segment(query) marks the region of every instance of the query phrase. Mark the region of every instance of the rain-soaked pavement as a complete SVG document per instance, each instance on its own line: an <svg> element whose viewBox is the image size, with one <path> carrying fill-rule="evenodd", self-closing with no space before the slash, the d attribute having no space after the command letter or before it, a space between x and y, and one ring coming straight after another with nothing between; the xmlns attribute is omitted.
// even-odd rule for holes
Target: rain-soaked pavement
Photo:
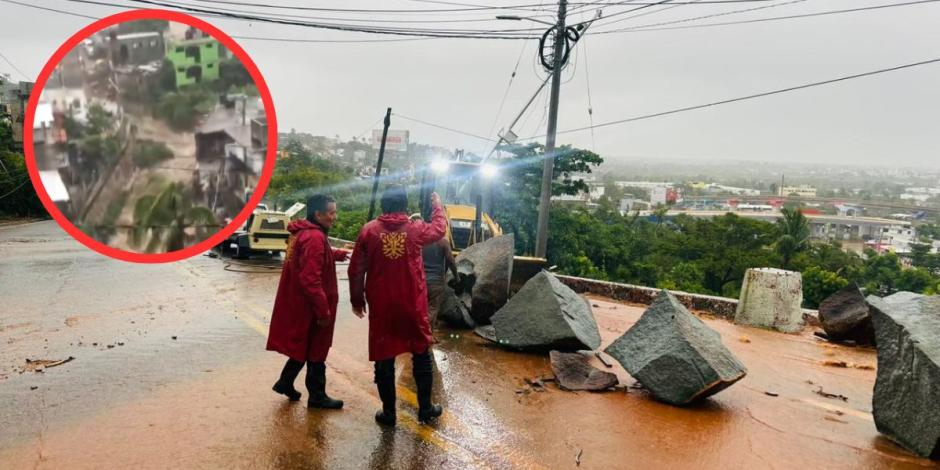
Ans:
<svg viewBox="0 0 940 470"><path fill-rule="evenodd" d="M875 352L826 344L808 334L793 336L734 326L725 321L705 318L750 370L746 379L702 404L686 409L660 404L633 387L606 393L568 393L549 383L546 391L533 391L524 380L551 373L547 356L500 351L467 332L440 330L436 356L439 401L445 405L445 416L436 427L419 426L414 420L415 397L408 359L399 362L399 427L394 431L379 429L371 417L379 405L366 352L367 322L352 316L343 291L328 377L330 394L347 401L344 411L308 411L301 402L290 403L269 390L283 362L279 355L263 351L266 329L277 281L276 270L227 264L204 256L173 264L139 265L111 260L88 250L69 238L53 221L0 228L0 444L0 468L390 468L394 469L487 468L936 468L936 463L911 456L877 434L871 415ZM637 320L643 309L592 298L605 346ZM25 359L62 360L72 356L74 360L37 373ZM613 370L627 386L634 382L617 364ZM827 361L846 361L846 368L823 365ZM846 397L827 398L819 390Z"/></svg>

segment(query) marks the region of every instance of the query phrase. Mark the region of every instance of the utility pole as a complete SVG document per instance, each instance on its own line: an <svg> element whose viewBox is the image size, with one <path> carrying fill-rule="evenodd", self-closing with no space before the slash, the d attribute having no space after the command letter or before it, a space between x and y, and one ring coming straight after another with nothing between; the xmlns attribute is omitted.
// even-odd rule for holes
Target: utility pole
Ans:
<svg viewBox="0 0 940 470"><path fill-rule="evenodd" d="M384 155L387 136L390 124L390 118L392 109L390 106L387 110L384 120L384 125L381 143L373 183L372 192L367 220L372 220L374 213L375 203L382 167Z"/></svg>
<svg viewBox="0 0 940 470"><path fill-rule="evenodd" d="M553 180L555 145L562 69L564 60L567 37L566 24L567 0L560 0L554 40L552 79L545 151L544 156L542 182L539 207L535 257L545 258L547 250L548 227Z"/></svg>

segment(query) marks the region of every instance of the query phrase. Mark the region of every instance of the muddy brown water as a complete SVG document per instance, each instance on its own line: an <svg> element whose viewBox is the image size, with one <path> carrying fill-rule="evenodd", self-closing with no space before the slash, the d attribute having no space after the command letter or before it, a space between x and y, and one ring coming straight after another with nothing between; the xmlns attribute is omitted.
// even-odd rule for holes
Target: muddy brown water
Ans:
<svg viewBox="0 0 940 470"><path fill-rule="evenodd" d="M270 392L283 358L264 349L265 334L278 275L226 272L220 260L199 257L173 264L141 265L113 261L93 253L68 238L52 221L0 229L0 414L0 468L388 468L392 469L469 468L874 468L937 468L937 463L913 457L878 434L870 415L874 369L827 366L825 361L874 366L875 351L827 344L809 334L788 335L733 325L723 320L704 317L748 368L747 378L699 405L681 409L657 402L643 391L628 387L605 393L564 392L549 382L546 392L531 390L524 380L551 374L547 355L504 351L466 331L440 330L435 350L436 398L447 410L436 427L421 426L414 422L415 398L408 357L398 360L399 426L393 430L380 429L371 419L379 405L366 352L367 323L350 314L344 282L334 345L328 360L329 392L347 402L343 411L313 411ZM591 298L605 347L638 319L644 308ZM17 373L26 359L61 359L70 355L76 360L41 372ZM615 362L614 367L596 366L616 373L624 385L635 383ZM847 398L825 398L820 390Z"/></svg>

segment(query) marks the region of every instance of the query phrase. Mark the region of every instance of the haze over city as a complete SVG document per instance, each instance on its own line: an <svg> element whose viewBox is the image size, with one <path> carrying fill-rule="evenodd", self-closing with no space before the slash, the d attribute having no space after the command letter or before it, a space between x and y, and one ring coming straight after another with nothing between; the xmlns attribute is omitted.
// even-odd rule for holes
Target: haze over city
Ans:
<svg viewBox="0 0 940 470"><path fill-rule="evenodd" d="M934 2L853 12L710 27L603 33L608 31L762 7L758 10L657 27L668 28L887 5L887 1L805 1L751 2L735 5L695 2L654 8L596 22L575 49L561 92L559 130L590 126L588 92L596 124L933 59L940 8ZM372 130L388 105L398 114L491 139L510 122L546 76L536 60L537 40L418 38L316 29L202 15L238 40L259 66L273 93L280 128L351 138ZM731 160L893 166L937 166L940 137L936 132L936 109L940 109L940 65L927 65L788 93L598 129L559 135L559 142L595 150L609 163L639 159L687 161ZM71 33L92 20L5 1L0 52L27 77L0 61L0 71L10 71L15 79L34 79L49 56ZM285 15L347 19L406 27L505 30L531 29L537 37L544 27L532 22L496 21L489 10L385 14L276 11ZM414 141L484 153L492 143L394 116L392 128L410 130ZM112 2L116 7L44 0L33 5L95 17L149 5L130 1ZM514 130L521 138L544 134L547 90L541 94ZM452 6L405 1L354 1L343 5L349 9L458 9ZM600 5L574 7L569 22L587 21ZM554 11L521 10L506 10L507 14L551 19ZM259 8L227 5L228 9L259 12ZM190 7L209 8L212 2L189 2ZM252 39L248 37L323 42L293 42ZM311 8L332 6L325 2L303 4ZM605 17L625 8L608 6ZM518 5L519 2L495 1L491 5ZM508 96L497 118L504 92ZM506 93L514 69L517 75Z"/></svg>

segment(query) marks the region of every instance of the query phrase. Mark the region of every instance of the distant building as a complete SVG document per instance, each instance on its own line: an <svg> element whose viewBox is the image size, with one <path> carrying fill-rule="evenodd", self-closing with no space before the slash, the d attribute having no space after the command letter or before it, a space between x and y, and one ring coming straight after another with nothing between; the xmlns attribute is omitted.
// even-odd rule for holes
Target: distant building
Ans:
<svg viewBox="0 0 940 470"><path fill-rule="evenodd" d="M87 111L89 104L84 88L80 87L70 88L62 88L46 88L42 93L41 100L51 104L54 110L81 122L87 121Z"/></svg>
<svg viewBox="0 0 940 470"><path fill-rule="evenodd" d="M111 31L109 37L110 58L113 67L132 66L142 65L162 60L166 54L166 50L163 35L159 32L141 32L126 34L119 34L115 31Z"/></svg>
<svg viewBox="0 0 940 470"><path fill-rule="evenodd" d="M817 197L817 190L815 187L807 185L800 185L798 186L785 186L781 187L779 195L785 197L794 194L801 197Z"/></svg>
<svg viewBox="0 0 940 470"><path fill-rule="evenodd" d="M851 216L849 217L861 216L864 212L864 208L860 206L852 204L836 204L834 206L837 210L839 216Z"/></svg>
<svg viewBox="0 0 940 470"><path fill-rule="evenodd" d="M669 187L661 187L653 187L650 191L650 204L655 207L660 205L675 204L681 200L678 189Z"/></svg>
<svg viewBox="0 0 940 470"><path fill-rule="evenodd" d="M267 146L267 122L260 98L238 97L223 97L217 108L195 132L197 167L195 182L199 191L208 196L212 209L240 207L246 200L264 166ZM220 210L216 213L221 217L232 216Z"/></svg>
<svg viewBox="0 0 940 470"><path fill-rule="evenodd" d="M23 141L23 127L26 106L33 88L33 83L24 81L14 82L7 77L0 77L0 115L4 114L8 115L12 122L13 140L18 147L22 147Z"/></svg>
<svg viewBox="0 0 940 470"><path fill-rule="evenodd" d="M166 50L166 57L172 64L174 68L177 88L192 84L218 80L221 55L221 47L219 42L204 32L191 28L183 39L172 40Z"/></svg>
<svg viewBox="0 0 940 470"><path fill-rule="evenodd" d="M633 181L617 181L613 184L620 188L639 188L649 190L660 187L669 188L676 186L674 183L666 182Z"/></svg>
<svg viewBox="0 0 940 470"><path fill-rule="evenodd" d="M619 212L623 215L632 212L642 210L649 210L649 203L640 199L636 198L624 198L619 201Z"/></svg>

